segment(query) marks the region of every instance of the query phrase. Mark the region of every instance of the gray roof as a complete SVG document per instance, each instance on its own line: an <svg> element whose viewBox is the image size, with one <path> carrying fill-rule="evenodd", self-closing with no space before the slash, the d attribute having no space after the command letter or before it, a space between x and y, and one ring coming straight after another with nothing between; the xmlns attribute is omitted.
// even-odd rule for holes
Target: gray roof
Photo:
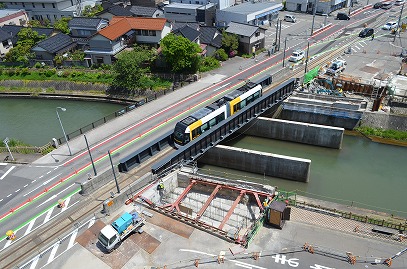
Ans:
<svg viewBox="0 0 407 269"><path fill-rule="evenodd" d="M130 12L129 9L127 9L123 7L118 5L114 5L114 6L109 7L107 11L108 12L116 16L131 16L134 14Z"/></svg>
<svg viewBox="0 0 407 269"><path fill-rule="evenodd" d="M200 37L200 41L202 44L206 44L211 45L217 48L220 48L222 45L221 41L222 39L222 34L220 34L216 27L208 26L201 26L199 29L200 33L201 33ZM217 34L216 36L215 38L215 34Z"/></svg>
<svg viewBox="0 0 407 269"><path fill-rule="evenodd" d="M281 3L269 2L254 2L256 3L250 2L245 2L240 4L223 9L223 11L242 14L249 14L257 12L260 12L264 10L271 10L276 9L276 11L281 10L283 7Z"/></svg>
<svg viewBox="0 0 407 269"><path fill-rule="evenodd" d="M172 27L173 31L178 30L176 29L183 28L185 26L189 26L194 29L199 29L200 26L198 22L174 22Z"/></svg>
<svg viewBox="0 0 407 269"><path fill-rule="evenodd" d="M158 9L154 7L135 6L131 6L130 11L132 13L137 16L148 17L152 17L156 11Z"/></svg>
<svg viewBox="0 0 407 269"><path fill-rule="evenodd" d="M195 29L191 28L191 27L187 25L181 28L179 28L176 30L172 32L177 35L181 35L186 38L190 40L190 41L194 41L199 37L200 33L200 32Z"/></svg>
<svg viewBox="0 0 407 269"><path fill-rule="evenodd" d="M11 35L7 32L3 30L0 28L0 42L2 42L6 40L11 39Z"/></svg>
<svg viewBox="0 0 407 269"><path fill-rule="evenodd" d="M103 19L99 18L78 17L77 17L74 17L69 21L68 26L71 27L79 27L92 28L97 29L100 23Z"/></svg>
<svg viewBox="0 0 407 269"><path fill-rule="evenodd" d="M44 48L43 49L50 53L56 53L63 52L67 51L72 48L75 44L70 36L67 35L62 33L53 36L38 43L36 47Z"/></svg>
<svg viewBox="0 0 407 269"><path fill-rule="evenodd" d="M1 29L8 33L12 36L12 42L14 46L18 40L18 33L22 28L26 28L24 26L10 25L3 25ZM39 35L43 35L43 34L48 37L49 36L54 32L54 29L52 28L48 28L32 27L32 30L38 32Z"/></svg>
<svg viewBox="0 0 407 269"><path fill-rule="evenodd" d="M231 33L243 36L250 37L259 29L259 26L252 25L239 23L234 22L230 22L226 30L227 33Z"/></svg>

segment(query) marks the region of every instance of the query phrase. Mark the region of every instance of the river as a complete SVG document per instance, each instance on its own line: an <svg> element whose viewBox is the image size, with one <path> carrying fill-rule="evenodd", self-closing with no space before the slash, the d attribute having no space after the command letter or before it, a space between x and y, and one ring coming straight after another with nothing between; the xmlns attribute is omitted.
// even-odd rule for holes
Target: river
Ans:
<svg viewBox="0 0 407 269"><path fill-rule="evenodd" d="M64 107L67 111L58 110L62 123L66 133L72 132L88 124L112 113L125 106L114 104L84 101L55 100L41 99L13 99L5 98L0 100L0 139L2 140L6 137L17 139L29 144L37 146L42 146L51 141L52 138L58 138L63 137L61 126L57 118L56 107Z"/></svg>
<svg viewBox="0 0 407 269"><path fill-rule="evenodd" d="M306 183L291 181L206 165L201 166L203 172L220 175L227 178L233 178L254 181L274 186L289 191L297 191L298 194L329 201L381 211L400 216L407 217L407 164L407 148L370 142L367 138L351 136L344 136L342 149L333 149L302 144L249 136L241 136L231 141L227 141L225 145L301 158L311 159L310 181Z"/></svg>

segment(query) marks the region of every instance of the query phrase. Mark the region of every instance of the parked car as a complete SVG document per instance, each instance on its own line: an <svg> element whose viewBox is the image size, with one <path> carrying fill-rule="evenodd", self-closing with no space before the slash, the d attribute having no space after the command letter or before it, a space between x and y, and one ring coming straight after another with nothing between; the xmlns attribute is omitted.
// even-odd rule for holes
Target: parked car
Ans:
<svg viewBox="0 0 407 269"><path fill-rule="evenodd" d="M331 66L327 69L326 74L334 76L335 75L339 73L344 71L346 67L345 68L346 64L347 64L345 60L337 60L333 62Z"/></svg>
<svg viewBox="0 0 407 269"><path fill-rule="evenodd" d="M290 15L288 14L284 16L284 21L288 22L292 22L295 23L296 21L296 17L294 15Z"/></svg>
<svg viewBox="0 0 407 269"><path fill-rule="evenodd" d="M391 9L393 6L393 2L385 2L387 3L383 3L381 7L383 9Z"/></svg>
<svg viewBox="0 0 407 269"><path fill-rule="evenodd" d="M339 12L338 14L337 12L337 16L336 19L339 20L350 20L350 19L349 15L345 13Z"/></svg>
<svg viewBox="0 0 407 269"><path fill-rule="evenodd" d="M376 9L378 9L382 7L383 3L382 2L379 2L375 3L373 7Z"/></svg>
<svg viewBox="0 0 407 269"><path fill-rule="evenodd" d="M303 59L304 57L304 52L299 50L297 50L293 52L289 59L289 61L293 62L297 62Z"/></svg>
<svg viewBox="0 0 407 269"><path fill-rule="evenodd" d="M403 5L404 1L405 0L397 0L395 3L396 6L400 6Z"/></svg>
<svg viewBox="0 0 407 269"><path fill-rule="evenodd" d="M389 22L388 22L384 25L382 27L383 30L389 30L396 29L398 24L396 21L391 21Z"/></svg>
<svg viewBox="0 0 407 269"><path fill-rule="evenodd" d="M361 38L372 36L374 33L374 29L370 28L365 28L359 33L359 37L363 37Z"/></svg>

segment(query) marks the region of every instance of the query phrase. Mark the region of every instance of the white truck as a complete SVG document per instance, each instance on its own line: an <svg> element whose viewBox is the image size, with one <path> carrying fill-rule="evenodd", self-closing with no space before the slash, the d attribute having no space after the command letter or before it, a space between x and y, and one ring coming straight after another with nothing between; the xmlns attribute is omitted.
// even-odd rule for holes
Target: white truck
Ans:
<svg viewBox="0 0 407 269"><path fill-rule="evenodd" d="M106 225L100 232L98 238L99 243L109 252L113 251L114 249L118 247L125 238L133 232L140 229L145 223L145 219L136 212L130 213L126 212L120 217L116 220L110 225Z"/></svg>
<svg viewBox="0 0 407 269"><path fill-rule="evenodd" d="M334 76L338 74L339 73L344 71L346 67L346 63L347 64L345 60L341 60L339 59L335 61L334 61L330 67L330 68L326 70L326 74L329 75Z"/></svg>

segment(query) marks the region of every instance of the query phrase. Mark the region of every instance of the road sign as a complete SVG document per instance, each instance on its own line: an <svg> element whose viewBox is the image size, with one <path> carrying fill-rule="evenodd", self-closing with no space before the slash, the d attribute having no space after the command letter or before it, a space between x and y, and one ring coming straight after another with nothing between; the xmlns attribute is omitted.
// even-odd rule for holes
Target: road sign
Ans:
<svg viewBox="0 0 407 269"><path fill-rule="evenodd" d="M3 140L4 144L8 144L9 142L9 138L7 137Z"/></svg>

